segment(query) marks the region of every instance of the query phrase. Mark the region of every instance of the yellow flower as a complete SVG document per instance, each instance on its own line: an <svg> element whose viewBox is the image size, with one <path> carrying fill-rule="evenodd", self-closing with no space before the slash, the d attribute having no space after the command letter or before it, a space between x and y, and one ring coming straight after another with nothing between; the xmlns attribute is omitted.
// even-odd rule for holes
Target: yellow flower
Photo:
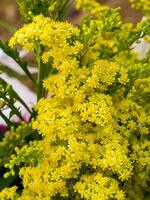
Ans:
<svg viewBox="0 0 150 200"><path fill-rule="evenodd" d="M17 199L17 195L18 196L16 192L17 188L18 187L14 186L10 188L7 188L3 189L0 193L0 199L3 200L13 200Z"/></svg>

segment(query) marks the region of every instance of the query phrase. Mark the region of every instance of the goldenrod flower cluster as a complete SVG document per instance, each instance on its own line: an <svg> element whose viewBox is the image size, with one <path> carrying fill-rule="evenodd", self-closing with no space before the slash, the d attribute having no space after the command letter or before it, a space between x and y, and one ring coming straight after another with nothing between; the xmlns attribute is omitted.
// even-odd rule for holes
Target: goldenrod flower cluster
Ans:
<svg viewBox="0 0 150 200"><path fill-rule="evenodd" d="M14 130L14 128L12 128L10 136L4 137L4 138L0 143L0 167L2 167L5 163L9 162L10 156L14 151L15 147L18 146L20 147L26 144L28 136L34 134L34 132L31 127L31 124L28 124L22 123L22 126L20 126L16 129L18 130Z"/></svg>
<svg viewBox="0 0 150 200"><path fill-rule="evenodd" d="M59 52L59 49L68 48L67 50L71 53L73 53L70 46L68 46L66 42L71 36L76 35L80 32L79 31L76 27L74 27L69 23L60 22L56 22L47 17L47 18L41 15L35 17L32 23L26 25L15 33L13 37L9 42L10 46L13 46L17 44L21 45L28 51L32 51L32 52L36 49L37 45L42 45L45 50L42 56L43 56L43 60L46 62L53 52L57 52L57 49ZM72 49L75 51L73 47ZM64 51L64 55L65 57L65 53ZM62 45L67 45L65 46Z"/></svg>
<svg viewBox="0 0 150 200"><path fill-rule="evenodd" d="M0 191L0 199L2 200L6 200L4 199L9 200L7 199L11 200L15 200L17 197L18 196L16 192L17 188L18 187L14 186L10 188L5 188L4 191L3 189L1 193Z"/></svg>
<svg viewBox="0 0 150 200"><path fill-rule="evenodd" d="M47 91L47 97L40 100L36 106L38 114L32 125L33 129L36 129L41 136L41 140L31 142L23 147L15 148L15 152L11 157L10 161L5 165L11 171L19 166L19 174L23 183L23 189L16 199L19 200L30 200L34 199L41 200L66 199L71 200L107 200L111 199L122 200L147 200L150 191L148 186L150 175L150 147L149 134L150 116L149 105L150 63L148 57L140 59L131 50L131 44L141 38L141 31L143 36L148 35L148 23L144 22L136 28L129 24L124 24L118 16L118 10L106 9L101 8L95 1L85 1L77 1L77 6L84 9L88 8L94 16L87 17L78 28L66 22L56 22L41 15L35 17L32 23L26 25L16 33L10 41L11 46L20 44L26 49L33 52L39 44L43 50L40 55L43 62L53 66L54 72L42 82ZM11 189L4 189L0 195L6 194L3 199L8 199L7 194ZM97 11L94 9L105 10L102 16L97 16ZM117 26L114 22L118 21ZM82 5L83 2L86 6Z"/></svg>

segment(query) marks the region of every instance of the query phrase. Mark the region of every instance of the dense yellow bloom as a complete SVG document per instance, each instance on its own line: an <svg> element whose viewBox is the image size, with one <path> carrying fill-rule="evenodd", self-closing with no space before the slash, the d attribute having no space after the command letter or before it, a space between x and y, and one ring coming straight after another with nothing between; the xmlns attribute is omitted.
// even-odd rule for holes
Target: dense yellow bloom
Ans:
<svg viewBox="0 0 150 200"><path fill-rule="evenodd" d="M106 177L103 174L99 173L94 174L92 175L82 176L80 179L80 181L74 187L76 191L80 193L82 198L84 198L88 200L105 200L109 199L114 198L118 200L122 200L125 199L124 192L119 189L117 181L112 178Z"/></svg>
<svg viewBox="0 0 150 200"><path fill-rule="evenodd" d="M20 199L22 200L25 195L30 195L31 198L35 196L36 196L41 200L45 198L48 199L48 198L51 199L51 197L56 195L57 193L61 193L63 197L67 195L67 191L65 188L66 183L64 181L52 182L50 184L49 179L50 178L47 172L48 168L46 171L46 167L45 165L43 169L42 165L41 167L33 168L29 167L25 169L23 167L20 171L20 176L22 177L23 175L23 179L24 191L22 195L23 197L17 198L20 200Z"/></svg>
<svg viewBox="0 0 150 200"><path fill-rule="evenodd" d="M36 199L41 200L68 199L82 200L106 200L112 199L121 200L144 199L149 190L148 186L150 169L149 128L150 121L149 112L149 63L147 58L143 59L138 59L136 54L130 51L132 43L138 40L143 30L135 29L129 24L123 24L118 15L118 11L101 6L95 1L83 0L85 1L77 1L77 7L90 11L93 15L84 20L81 27L77 28L66 22L56 22L41 15L34 18L32 23L26 25L16 33L10 41L11 46L18 44L29 50L34 51L40 46L40 57L45 64L51 65L54 71L50 76L43 80L43 84L48 93L46 98L41 99L36 106L37 114L37 118L32 122L33 129L36 129L41 136L41 140L32 142L20 148L15 148L15 153L11 157L10 162L5 165L13 172L13 169L20 164L24 163L19 172L20 177L22 178L23 188L18 200Z"/></svg>
<svg viewBox="0 0 150 200"><path fill-rule="evenodd" d="M42 56L44 62L47 62L48 60L51 56L51 53L54 57L61 56L66 56L66 52L63 52L63 48L66 48L67 52L69 52L69 55L76 53L81 47L82 46L78 43L80 42L75 43L75 47L74 48L68 45L67 44L67 39L71 38L73 35L77 35L79 32L78 28L74 27L69 23L65 22L56 22L47 17L45 17L41 15L34 17L33 22L29 24L24 25L21 29L17 31L9 42L10 47L11 46L18 45L22 45L24 49L28 51L32 51L36 50L39 45L42 45L45 49L45 50Z"/></svg>
<svg viewBox="0 0 150 200"><path fill-rule="evenodd" d="M3 200L16 200L17 196L18 196L16 192L17 188L15 185L14 187L8 188L3 189L0 193L0 199Z"/></svg>

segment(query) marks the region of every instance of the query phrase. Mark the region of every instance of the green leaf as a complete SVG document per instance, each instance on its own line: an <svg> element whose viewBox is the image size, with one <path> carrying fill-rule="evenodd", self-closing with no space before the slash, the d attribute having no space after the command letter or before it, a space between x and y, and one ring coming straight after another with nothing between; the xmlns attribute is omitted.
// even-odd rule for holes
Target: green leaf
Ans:
<svg viewBox="0 0 150 200"><path fill-rule="evenodd" d="M29 70L28 69L27 62L24 61L20 59L18 51L10 47L6 44L4 44L0 39L0 48L9 56L17 63L26 74L35 85L36 83L36 82L33 77Z"/></svg>

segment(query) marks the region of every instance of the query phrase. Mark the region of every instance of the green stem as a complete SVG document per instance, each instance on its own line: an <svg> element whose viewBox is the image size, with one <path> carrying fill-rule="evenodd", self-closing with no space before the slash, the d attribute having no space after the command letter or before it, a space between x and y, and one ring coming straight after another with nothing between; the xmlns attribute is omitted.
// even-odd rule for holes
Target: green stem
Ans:
<svg viewBox="0 0 150 200"><path fill-rule="evenodd" d="M54 19L55 20L61 20L62 21L65 16L66 18L66 11L69 1L70 0L65 0L62 2L63 1L58 1L57 6L57 10L56 8L57 12L55 16Z"/></svg>

